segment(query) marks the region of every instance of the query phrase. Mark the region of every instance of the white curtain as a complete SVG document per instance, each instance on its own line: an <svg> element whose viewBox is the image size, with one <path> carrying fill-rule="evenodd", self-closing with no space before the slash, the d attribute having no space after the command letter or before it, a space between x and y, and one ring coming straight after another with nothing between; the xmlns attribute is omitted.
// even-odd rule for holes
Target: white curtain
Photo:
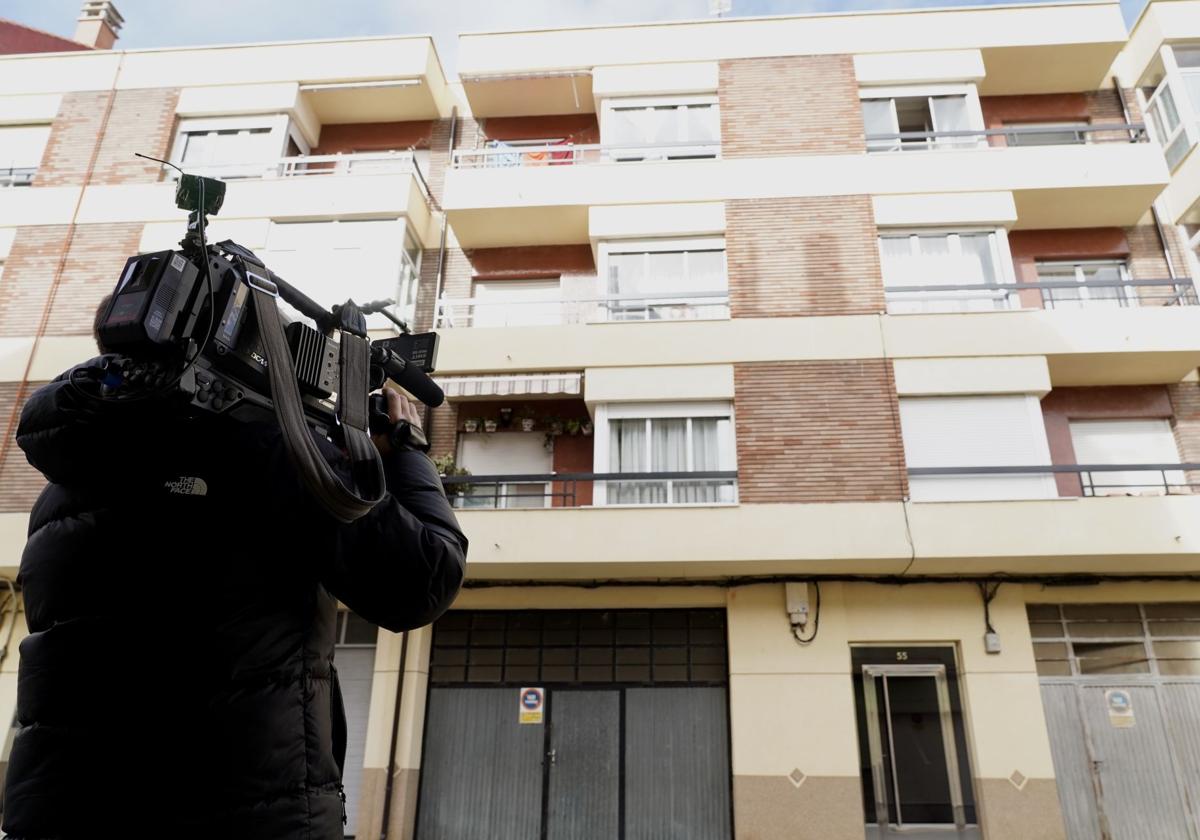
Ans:
<svg viewBox="0 0 1200 840"><path fill-rule="evenodd" d="M720 140L720 131L718 110L716 104L688 105L686 111L687 116L686 133L687 142L704 143L714 143Z"/></svg>
<svg viewBox="0 0 1200 840"><path fill-rule="evenodd" d="M892 99L864 99L861 103L864 122L865 133L869 135L897 133L897 126ZM898 149L900 144L898 140L880 140L876 141L868 141L867 146L869 150L881 150Z"/></svg>
<svg viewBox="0 0 1200 840"><path fill-rule="evenodd" d="M609 471L629 473L650 471L647 455L646 419L637 418L616 420L610 422L610 448ZM660 483L612 481L607 484L608 504L657 504L666 502L666 487Z"/></svg>
<svg viewBox="0 0 1200 840"><path fill-rule="evenodd" d="M967 108L966 98L963 94L953 96L935 96L930 98L930 105L935 131L965 131L971 129ZM945 147L973 147L979 144L979 137L953 137L938 139L938 145Z"/></svg>
<svg viewBox="0 0 1200 840"><path fill-rule="evenodd" d="M696 471L714 471L722 469L719 423L724 422L719 418L693 418L692 423L692 469ZM674 482L675 501L685 503L709 503L728 500L724 498L725 487L719 485L717 481L708 479L691 482Z"/></svg>

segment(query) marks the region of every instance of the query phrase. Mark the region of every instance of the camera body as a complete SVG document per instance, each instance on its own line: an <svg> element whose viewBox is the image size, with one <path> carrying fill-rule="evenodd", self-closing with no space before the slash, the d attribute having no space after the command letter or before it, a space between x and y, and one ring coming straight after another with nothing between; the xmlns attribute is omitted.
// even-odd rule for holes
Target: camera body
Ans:
<svg viewBox="0 0 1200 840"><path fill-rule="evenodd" d="M279 310L307 422L315 428L329 434L337 427L336 399L341 390L341 347L335 336L344 330L366 339L364 312L383 311L384 302L361 307L350 301L326 311L264 267L251 252L229 241L210 246L202 241L206 214L220 209L225 186L221 181L185 175L179 182L176 204L191 211L188 233L179 249L129 257L97 327L99 342L108 355L105 370L93 373L101 398L117 401L153 397L174 401L196 413L222 415L241 421L267 419L273 412L269 374L269 358L253 301L256 286L289 303L313 324ZM379 389L389 376L428 404L440 404L442 394L426 375L435 369L438 341L436 333L410 335L406 330L397 336L370 342L369 390Z"/></svg>

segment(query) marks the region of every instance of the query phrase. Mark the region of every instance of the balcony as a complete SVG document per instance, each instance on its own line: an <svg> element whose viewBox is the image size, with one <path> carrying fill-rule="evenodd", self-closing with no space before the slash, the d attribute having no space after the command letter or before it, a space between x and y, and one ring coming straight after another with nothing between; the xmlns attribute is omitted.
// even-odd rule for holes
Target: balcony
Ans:
<svg viewBox="0 0 1200 840"><path fill-rule="evenodd" d="M889 314L1013 310L1025 308L1058 309L1111 309L1171 306L1194 306L1200 304L1196 289L1190 277L1134 280L1042 281L1035 283L987 284L890 285L885 288Z"/></svg>
<svg viewBox="0 0 1200 840"><path fill-rule="evenodd" d="M458 169L501 168L586 165L677 160L715 159L720 156L720 143L681 143L644 145L618 145L557 143L553 144L513 147L505 146L467 150L454 150L451 167Z"/></svg>
<svg viewBox="0 0 1200 840"><path fill-rule="evenodd" d="M995 146L1002 140L1006 147L1081 145L1096 143L1140 143L1149 141L1145 125L1140 123L1122 124L1078 124L1055 126L1025 126L994 129L929 131L906 131L865 135L868 151L873 153L903 151L955 151Z"/></svg>
<svg viewBox="0 0 1200 840"><path fill-rule="evenodd" d="M215 164L192 164L188 166L190 173L225 180L248 179L274 179L299 177L404 174L415 175L425 195L429 195L428 187L410 152L380 152L370 153L296 156L267 161L230 162Z"/></svg>
<svg viewBox="0 0 1200 840"><path fill-rule="evenodd" d="M611 149L592 147L547 146L460 151L447 176L443 204L461 246L470 248L581 243L589 240L588 210L616 205L687 204L733 200L861 194L877 196L914 196L951 193L1012 192L1019 228L1034 229L1111 226L1126 227L1137 224L1169 179L1161 148L1156 143L1131 141L1129 132L1140 126L1106 125L1088 133L1114 141L1005 147L986 145L987 132L967 132L966 139L945 134L922 135L933 154L858 153L723 159L714 147L703 154L676 154L677 147ZM880 144L893 135L872 135ZM630 152L628 162L612 154ZM953 148L940 142L955 139Z"/></svg>
<svg viewBox="0 0 1200 840"><path fill-rule="evenodd" d="M660 506L729 505L736 504L737 471L659 471L619 473L568 473L443 476L443 484L456 509L572 508L590 505L593 498L603 498L602 506Z"/></svg>
<svg viewBox="0 0 1200 840"><path fill-rule="evenodd" d="M1067 497L1192 495L1200 483L1195 471L1200 470L1200 464L1192 463L1157 464L1139 463L1135 464L1094 464L936 467L908 468L909 479L946 479L940 490L933 482L922 482L927 488L920 495L931 494L919 499L916 481L913 488L914 501L950 502L955 501L1005 501L1031 498L1055 498L1053 482L1041 482L1048 492L1039 496L1036 485L1025 481L1023 489L1010 497L1002 484L1009 479L1033 479L1063 476L1068 480L1058 484L1059 494ZM996 480L989 491L998 495L982 499L965 495L959 496L962 479Z"/></svg>
<svg viewBox="0 0 1200 840"><path fill-rule="evenodd" d="M37 167L10 167L6 168L0 168L0 188L11 187L19 187L30 186L37 171Z"/></svg>
<svg viewBox="0 0 1200 840"><path fill-rule="evenodd" d="M550 300L500 300L484 298L442 299L437 304L435 326L439 329L475 327L547 326L645 321L716 320L729 318L729 293L713 291L645 294Z"/></svg>

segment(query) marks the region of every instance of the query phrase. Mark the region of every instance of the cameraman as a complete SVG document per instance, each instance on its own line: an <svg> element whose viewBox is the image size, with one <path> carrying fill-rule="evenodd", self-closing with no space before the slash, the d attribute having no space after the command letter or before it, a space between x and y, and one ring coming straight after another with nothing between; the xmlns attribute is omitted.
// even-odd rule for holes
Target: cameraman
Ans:
<svg viewBox="0 0 1200 840"><path fill-rule="evenodd" d="M63 375L34 393L23 410L16 439L29 460L50 481L34 505L20 570L29 634L21 644L16 733L6 777L3 829L19 840L95 837L218 838L333 840L342 837L345 816L341 777L346 747L346 723L333 660L337 601L394 633L428 624L449 608L463 580L467 545L429 458L406 441L422 441L417 409L397 392L386 388L389 418L403 433L375 439L385 465L388 495L353 525L339 524L312 500L287 456L278 425L184 417L150 401L137 406L92 408ZM314 435L326 458L348 476L345 456L325 438Z"/></svg>

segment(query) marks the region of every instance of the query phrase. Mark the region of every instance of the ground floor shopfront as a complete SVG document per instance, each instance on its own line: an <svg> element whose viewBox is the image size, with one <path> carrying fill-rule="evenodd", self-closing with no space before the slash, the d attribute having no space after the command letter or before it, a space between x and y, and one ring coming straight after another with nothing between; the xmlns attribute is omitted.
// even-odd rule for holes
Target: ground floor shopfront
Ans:
<svg viewBox="0 0 1200 840"><path fill-rule="evenodd" d="M380 633L368 706L356 822L357 837L377 837L387 810L390 836L426 840L486 838L682 838L756 840L808 838L1085 838L1198 840L1195 804L1200 793L1200 585L1131 584L1068 588L1005 584L988 609L1002 650L985 652L983 600L974 584L893 586L824 582L816 640L803 645L793 637L781 583L724 588L471 589L437 626L400 637ZM393 731L396 746L390 786L388 768Z"/></svg>

